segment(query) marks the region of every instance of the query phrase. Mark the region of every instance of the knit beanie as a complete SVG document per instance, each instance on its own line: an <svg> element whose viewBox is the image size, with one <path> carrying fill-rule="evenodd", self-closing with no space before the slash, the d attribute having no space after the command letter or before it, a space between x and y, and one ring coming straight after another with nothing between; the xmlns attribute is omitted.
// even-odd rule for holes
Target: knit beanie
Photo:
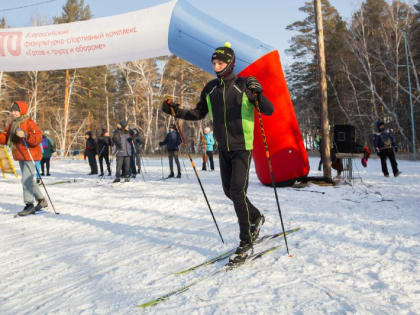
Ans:
<svg viewBox="0 0 420 315"><path fill-rule="evenodd" d="M129 123L125 120L122 120L121 119L120 124L123 130L128 124Z"/></svg>
<svg viewBox="0 0 420 315"><path fill-rule="evenodd" d="M216 73L219 78L223 78L230 74L233 70L235 63L235 54L229 42L226 42L223 47L218 47L214 52L211 59L212 61L216 59L217 59L226 63L227 65L223 70Z"/></svg>
<svg viewBox="0 0 420 315"><path fill-rule="evenodd" d="M11 112L15 111L20 112L20 108L17 103L13 103L12 107L11 108Z"/></svg>

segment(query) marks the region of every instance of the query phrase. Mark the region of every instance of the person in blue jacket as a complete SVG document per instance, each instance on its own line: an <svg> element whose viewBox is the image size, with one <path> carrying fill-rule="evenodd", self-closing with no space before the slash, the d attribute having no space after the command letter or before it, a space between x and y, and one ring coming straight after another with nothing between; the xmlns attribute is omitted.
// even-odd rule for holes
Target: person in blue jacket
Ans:
<svg viewBox="0 0 420 315"><path fill-rule="evenodd" d="M178 152L179 146L182 142L180 135L177 130L175 125L171 124L169 127L169 131L164 141L162 141L158 144L161 146L166 145L167 147L169 161L170 171L168 178L174 177L173 165L173 161L175 158L175 162L177 166L177 172L178 170L177 178L181 178L181 170L178 156Z"/></svg>
<svg viewBox="0 0 420 315"><path fill-rule="evenodd" d="M206 146L206 155L210 163L210 167L213 172L214 170L213 149L215 142L215 141L212 133L210 127L206 127L205 129L204 127L204 135ZM203 161L203 166L202 170L207 170L207 165L206 161Z"/></svg>

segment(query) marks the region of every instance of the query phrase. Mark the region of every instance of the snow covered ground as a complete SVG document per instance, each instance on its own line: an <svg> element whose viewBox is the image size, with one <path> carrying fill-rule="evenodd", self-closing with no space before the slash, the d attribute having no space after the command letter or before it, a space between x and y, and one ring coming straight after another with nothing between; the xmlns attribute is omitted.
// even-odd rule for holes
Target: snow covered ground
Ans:
<svg viewBox="0 0 420 315"><path fill-rule="evenodd" d="M302 189L278 188L286 228L303 227L287 237L293 258L288 258L285 247L228 273L221 273L193 286L187 291L151 308L141 309L136 306L180 287L219 268L222 263L200 269L182 276L175 276L171 273L190 267L237 245L238 229L233 207L223 194L217 167L215 172L200 172L204 187L224 238L225 246L221 242L188 160L183 159L189 174L181 179L162 180L161 158L145 158L145 181L140 177L133 182L111 185L109 178L99 182L96 177L87 176L88 164L82 161L52 161L52 177L44 178L59 215L54 215L51 208L39 215L16 218L12 216L23 208L20 182L10 176L0 181L0 314L128 314L147 313L170 314L293 314L347 313L368 314L420 314L420 162L398 161L403 174L397 178L383 178L378 159L370 159L366 169L356 160L356 179L353 186L321 187L313 185ZM266 221L261 234L273 233L282 230L272 188L260 185L252 168L248 196L256 206L264 211ZM77 179L75 183L50 184L68 179ZM316 169L319 158L311 158L311 168ZM271 244L285 244L280 237ZM164 173L168 174L165 158ZM309 175L321 175L316 170Z"/></svg>

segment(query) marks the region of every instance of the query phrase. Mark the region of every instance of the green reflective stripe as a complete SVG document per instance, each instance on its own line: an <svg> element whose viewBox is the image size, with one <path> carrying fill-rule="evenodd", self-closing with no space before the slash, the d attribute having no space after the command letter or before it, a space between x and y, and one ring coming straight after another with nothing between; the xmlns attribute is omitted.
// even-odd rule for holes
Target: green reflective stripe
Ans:
<svg viewBox="0 0 420 315"><path fill-rule="evenodd" d="M224 87L223 88L223 93L224 111L224 121L226 137L226 141L227 151L230 151L229 147L228 134L228 130L226 120L227 122L227 109L225 95L226 86L224 81L222 79L221 82L222 82Z"/></svg>
<svg viewBox="0 0 420 315"><path fill-rule="evenodd" d="M211 101L210 96L213 92L215 90L216 86L206 95L207 108L208 106L208 112L210 117L210 121L213 122L213 114Z"/></svg>
<svg viewBox="0 0 420 315"><path fill-rule="evenodd" d="M207 94L206 98L207 104L210 120L211 121L213 122L213 115L212 106L210 98L210 94Z"/></svg>
<svg viewBox="0 0 420 315"><path fill-rule="evenodd" d="M249 100L245 92L243 94L241 111L242 121L242 125L246 150L252 150L253 148L254 130L254 106Z"/></svg>
<svg viewBox="0 0 420 315"><path fill-rule="evenodd" d="M248 231L251 243L253 243L254 239L253 241L251 230L251 225L250 214L248 204L246 198L246 189L248 181L250 166L251 156L251 152L253 151L249 151L248 163L246 175L246 179L244 184L243 191L244 203L247 211L248 217L248 221L249 227Z"/></svg>

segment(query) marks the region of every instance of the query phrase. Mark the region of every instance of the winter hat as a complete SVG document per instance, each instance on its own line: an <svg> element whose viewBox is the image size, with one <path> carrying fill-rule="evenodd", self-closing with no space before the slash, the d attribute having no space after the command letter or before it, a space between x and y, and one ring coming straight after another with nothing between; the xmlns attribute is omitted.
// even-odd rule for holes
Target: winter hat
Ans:
<svg viewBox="0 0 420 315"><path fill-rule="evenodd" d="M20 112L20 108L17 103L13 103L13 104L10 111L12 111L10 112L16 111Z"/></svg>
<svg viewBox="0 0 420 315"><path fill-rule="evenodd" d="M233 70L235 63L235 54L229 42L226 42L223 47L220 47L216 48L216 49L212 55L211 59L212 61L216 59L217 59L226 63L227 63L227 66L223 70L216 73L219 78L223 78L230 74Z"/></svg>
<svg viewBox="0 0 420 315"><path fill-rule="evenodd" d="M376 126L377 130L379 131L380 130L380 126L384 125L384 122L382 121L377 121Z"/></svg>
<svg viewBox="0 0 420 315"><path fill-rule="evenodd" d="M121 127L124 129L128 124L129 123L125 120L121 120L120 123Z"/></svg>

